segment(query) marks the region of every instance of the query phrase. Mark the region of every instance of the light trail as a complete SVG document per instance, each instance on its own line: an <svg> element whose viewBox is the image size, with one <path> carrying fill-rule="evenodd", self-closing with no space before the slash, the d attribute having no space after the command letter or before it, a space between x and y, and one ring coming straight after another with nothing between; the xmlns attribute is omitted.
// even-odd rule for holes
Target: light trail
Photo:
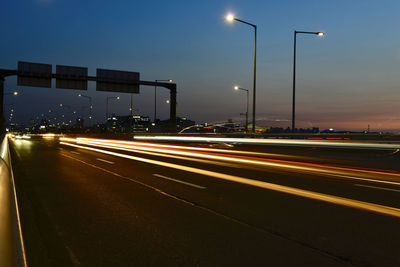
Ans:
<svg viewBox="0 0 400 267"><path fill-rule="evenodd" d="M400 209L392 207L375 204L331 195L285 186L236 176L191 167L155 160L143 158L125 154L95 148L63 142L59 142L64 145L83 149L97 152L114 156L133 160L156 165L193 173L215 178L265 189L279 192L311 199L344 206L378 213L392 216L400 218Z"/></svg>
<svg viewBox="0 0 400 267"><path fill-rule="evenodd" d="M238 167L238 165L235 165L223 162L218 162L209 160L199 159L191 157L186 157L161 153L152 152L139 150L129 148L115 147L99 144L92 143L89 145L97 147L106 148L117 149L121 151L125 151L139 153L148 155L164 157L177 159L191 161L208 164L212 164L217 165L232 167ZM77 139L63 138L62 141L70 141L77 142ZM81 144L88 144L90 143L84 142L78 142ZM71 153L80 153L73 151L71 151Z"/></svg>
<svg viewBox="0 0 400 267"><path fill-rule="evenodd" d="M238 154L257 156L281 157L292 158L299 158L298 156L294 156L281 154L270 153L252 152L247 151L233 150L213 148L187 146L179 145L181 146L173 145L169 145L156 143L142 142L138 142L118 140L101 139L85 138L81 138L79 137L75 139L71 138L60 138L61 141L77 141L81 142L88 141L100 141L104 143L114 144L129 145L133 145L147 147L169 148L181 150L204 151L223 153Z"/></svg>
<svg viewBox="0 0 400 267"><path fill-rule="evenodd" d="M218 143L223 142L227 143L250 144L254 144L263 145L261 144L296 146L313 146L326 147L343 148L366 149L391 150L399 149L400 145L392 144L359 143L353 142L322 141L317 139L313 140L304 140L282 139L269 139L247 138L229 138L207 137L200 137L158 136L134 136L134 139L140 140L161 141L173 141L196 142L209 142Z"/></svg>
<svg viewBox="0 0 400 267"><path fill-rule="evenodd" d="M70 141L93 146L105 148L115 149L145 154L150 154L158 156L167 156L164 154L171 154L189 157L187 158L180 158L186 160L193 160L193 158L201 158L211 160L217 160L243 164L247 167L249 164L276 168L282 168L286 170L311 172L343 178L350 179L364 180L364 181L388 184L396 185L400 186L400 173L396 172L369 170L354 168L333 166L293 161L289 161L251 157L246 157L234 155L198 152L184 151L176 149L165 148L164 144L161 148L157 148L157 144L153 144L149 147L137 146L135 142L97 139L79 138L75 139L67 138L62 138L61 141ZM383 175L385 177L398 180L396 181L390 181L382 180ZM359 177L356 175L373 175L375 179L368 177ZM376 177L376 175L382 176L380 177ZM180 146L173 146L178 148ZM229 150L223 150L225 151L229 152ZM160 155L159 153L166 153Z"/></svg>

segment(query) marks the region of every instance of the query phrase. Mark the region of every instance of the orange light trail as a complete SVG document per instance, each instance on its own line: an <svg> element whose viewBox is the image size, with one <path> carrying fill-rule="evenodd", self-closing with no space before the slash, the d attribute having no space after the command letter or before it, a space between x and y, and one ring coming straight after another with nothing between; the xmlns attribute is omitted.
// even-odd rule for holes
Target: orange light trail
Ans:
<svg viewBox="0 0 400 267"><path fill-rule="evenodd" d="M119 157L161 166L198 174L220 179L265 189L293 195L321 201L344 206L378 213L392 216L400 218L400 209L351 199L305 190L281 185L246 178L242 177L225 174L182 165L144 158L134 156L100 149L96 148L73 144L65 142L60 142L60 144L106 154Z"/></svg>
<svg viewBox="0 0 400 267"><path fill-rule="evenodd" d="M314 139L303 140L289 139L281 139L247 138L237 138L203 137L172 136L136 136L133 138L138 140L169 141L180 141L203 142L214 142L219 143L223 142L227 143L252 144L275 144L293 146L313 146L328 147L343 148L366 149L372 149L391 150L400 149L400 145L394 144L382 144L370 143L348 142L341 142L333 140L331 141L325 141Z"/></svg>
<svg viewBox="0 0 400 267"><path fill-rule="evenodd" d="M129 141L110 140L81 138L74 139L68 138L62 138L59 140L73 142L105 148L115 149L139 153L150 154L143 151L176 155L189 157L189 159L198 158L231 162L235 163L255 165L268 167L283 168L286 170L311 172L343 178L354 179L387 184L400 185L400 173L396 172L383 171L379 170L373 170L327 165L294 161L290 161L274 159L227 154L231 152L235 153L240 152L245 152L241 154L252 154L252 152L219 149L216 151L225 152L224 154L218 153L212 153L207 151L213 151L213 149L205 148L207 152L193 151L187 151L192 147L161 145L156 144L140 143ZM383 178L389 178L395 181L387 181ZM195 147L193 149L204 149ZM153 154L159 156L161 154ZM183 147L184 151L180 150ZM371 176L376 179L371 179ZM187 160L188 158L183 158Z"/></svg>

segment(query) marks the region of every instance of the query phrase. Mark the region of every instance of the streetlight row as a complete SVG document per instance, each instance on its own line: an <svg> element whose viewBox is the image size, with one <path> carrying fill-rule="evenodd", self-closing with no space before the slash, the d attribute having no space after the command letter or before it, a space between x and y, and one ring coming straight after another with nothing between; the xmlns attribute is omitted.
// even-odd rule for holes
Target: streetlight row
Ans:
<svg viewBox="0 0 400 267"><path fill-rule="evenodd" d="M79 97L83 97L88 99L89 100L90 108L89 121L91 126L92 115L92 111L93 107L92 102L92 97L86 95L80 94L78 94ZM118 100L121 98L118 96L112 96L106 98L106 119L109 119L109 100L114 100L112 99ZM155 106L154 117L156 121L156 86L155 88ZM154 80L157 82L165 81L170 82L172 82L171 78L167 80ZM132 104L132 94L131 97L131 105L129 110L131 111L131 116L132 114L133 109ZM64 106L69 108L70 110L70 106L66 105L60 104L60 108ZM166 100L166 103L169 104L169 100Z"/></svg>
<svg viewBox="0 0 400 267"><path fill-rule="evenodd" d="M236 17L231 12L226 16L226 20L230 22L237 21L248 25L254 27L254 53L253 76L253 101L252 128L252 132L255 133L255 127L256 123L255 119L256 109L256 61L257 39L257 25L248 22L240 19ZM319 36L324 36L326 33L322 32L298 31L294 31L294 47L293 70L293 97L292 102L293 100L292 107L292 131L295 132L295 98L296 76L296 44L297 34L311 34ZM247 96L246 129L247 133L248 121L248 94L249 90L245 89L235 86L234 89L237 90L241 89L247 91Z"/></svg>
<svg viewBox="0 0 400 267"><path fill-rule="evenodd" d="M83 97L88 99L89 101L89 124L91 127L92 123L92 112L93 108L92 101L92 97L86 95L80 94L78 94L78 97ZM155 94L154 99L155 97L154 108L154 122L156 119L156 113L157 111L156 106L157 92L157 88L155 85ZM118 96L116 97L107 97L106 112L106 119L108 119L108 105L109 99L114 99L118 100L121 98ZM16 96L20 94L19 93L18 91L14 91L9 93L4 93L4 95L12 95ZM133 109L132 105L133 99L133 94L131 94L130 111L132 116ZM154 80L157 82L171 82L174 80L170 79L166 79L168 80ZM67 105L60 104L60 108L64 106L70 109L71 111L71 107ZM169 100L167 100L166 103L169 104ZM48 111L51 112L51 110ZM76 113L75 110L74 113Z"/></svg>

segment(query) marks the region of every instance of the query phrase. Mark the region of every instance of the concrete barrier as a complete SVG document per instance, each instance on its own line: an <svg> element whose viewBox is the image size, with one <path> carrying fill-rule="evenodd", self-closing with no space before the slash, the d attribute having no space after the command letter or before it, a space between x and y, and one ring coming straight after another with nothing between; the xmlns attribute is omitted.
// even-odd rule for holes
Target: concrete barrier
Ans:
<svg viewBox="0 0 400 267"><path fill-rule="evenodd" d="M27 266L21 228L20 219L16 194L15 185L10 157L8 141L7 135L3 135L0 150L0 266L4 267L21 266Z"/></svg>

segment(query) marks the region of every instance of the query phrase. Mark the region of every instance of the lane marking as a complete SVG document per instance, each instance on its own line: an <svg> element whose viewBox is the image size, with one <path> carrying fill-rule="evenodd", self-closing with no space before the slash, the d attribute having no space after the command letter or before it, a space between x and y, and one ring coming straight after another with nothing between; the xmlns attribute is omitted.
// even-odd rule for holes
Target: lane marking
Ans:
<svg viewBox="0 0 400 267"><path fill-rule="evenodd" d="M184 199L155 187L144 183L129 177L123 176L119 174L100 167L70 156L65 154L61 153L61 155L70 159L80 162L84 164L103 171L126 180L136 183L142 186L152 190L174 200L182 202L190 206L203 210L212 214L228 220L241 225L247 227L265 234L266 233L269 235L273 235L280 238L294 242L300 245L311 249L320 253L324 253L329 257L342 261L344 260L326 251L321 251L321 249L312 246L299 241L291 237L281 233L279 233L253 225L239 219L235 218L229 216L207 207L202 206L197 203L192 202L186 199Z"/></svg>
<svg viewBox="0 0 400 267"><path fill-rule="evenodd" d="M98 158L96 158L96 160L110 164L115 164L115 162L109 161L104 159Z"/></svg>
<svg viewBox="0 0 400 267"><path fill-rule="evenodd" d="M360 184L353 184L356 186L370 188L382 190L397 192L400 192L400 190L393 189L389 188L379 187L366 185Z"/></svg>
<svg viewBox="0 0 400 267"><path fill-rule="evenodd" d="M400 218L400 209L392 207L361 201L336 196L285 186L251 179L200 169L176 164L143 158L133 156L100 149L78 145L62 142L60 144L84 149L124 158L171 168L207 176L252 186L279 192L293 195L321 201L344 206L378 213L392 216Z"/></svg>
<svg viewBox="0 0 400 267"><path fill-rule="evenodd" d="M334 174L324 173L324 175L331 176L339 177L349 179L365 181L379 183L388 184L393 185L400 186L400 182L396 182L383 180L380 180L368 178L364 178L352 176L342 175L338 174Z"/></svg>
<svg viewBox="0 0 400 267"><path fill-rule="evenodd" d="M194 187L200 189L206 189L206 187L197 185L195 184L190 183L176 179L168 177L163 175L157 174L153 174L153 176L154 176L165 179L173 181L179 183Z"/></svg>
<svg viewBox="0 0 400 267"><path fill-rule="evenodd" d="M70 152L74 154L79 154L77 155L81 154L79 152L71 151Z"/></svg>

